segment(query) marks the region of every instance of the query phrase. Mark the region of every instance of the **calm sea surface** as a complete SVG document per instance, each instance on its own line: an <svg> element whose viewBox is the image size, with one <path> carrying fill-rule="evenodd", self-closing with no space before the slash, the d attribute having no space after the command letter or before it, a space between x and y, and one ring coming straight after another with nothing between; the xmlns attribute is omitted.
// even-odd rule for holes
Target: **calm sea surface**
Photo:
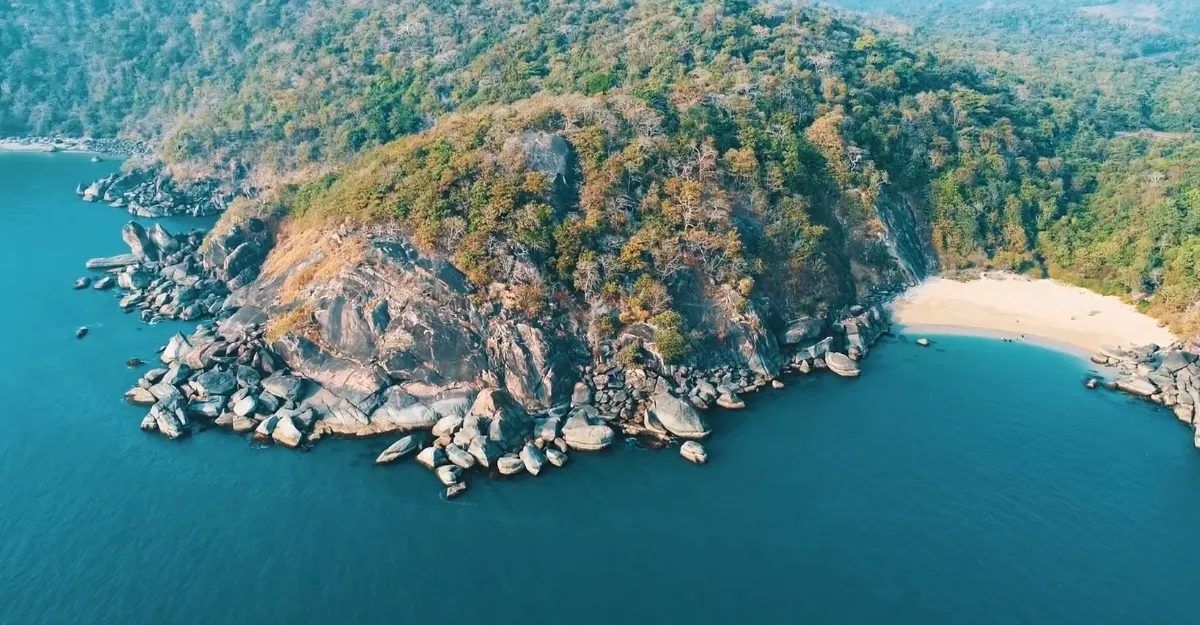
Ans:
<svg viewBox="0 0 1200 625"><path fill-rule="evenodd" d="M251 448L245 439L213 430L176 443L138 431L142 412L120 401L138 374L122 364L135 355L148 360L178 325L146 326L119 312L113 293L71 291L87 257L125 252L118 234L127 214L76 200L73 186L117 167L76 155L0 154L0 263L5 300L0 313L0 624L509 623L1056 623L1200 623L1195 594L1200 584L1200 458L1186 429L1169 412L1081 386L1088 365L1071 356L1027 345L945 336L931 349L892 339L870 355L862 379L790 378L786 390L753 397L747 411L715 414L709 466L693 467L671 452L574 453L567 468L501 484L476 475L462 500L442 502L435 476L412 462L379 469L371 461L390 441L324 441L311 453ZM93 329L81 342L72 335L81 324Z"/></svg>

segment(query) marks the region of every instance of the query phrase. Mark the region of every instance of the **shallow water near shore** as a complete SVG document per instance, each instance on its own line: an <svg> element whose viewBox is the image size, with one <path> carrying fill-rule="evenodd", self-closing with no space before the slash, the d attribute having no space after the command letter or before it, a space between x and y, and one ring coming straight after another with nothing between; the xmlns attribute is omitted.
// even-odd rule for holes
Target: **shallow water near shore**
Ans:
<svg viewBox="0 0 1200 625"><path fill-rule="evenodd" d="M1200 579L1200 545L1191 532L1200 515L1200 454L1171 412L1116 394L1082 388L1089 364L1076 357L1031 345L960 336L937 336L929 349L898 338L885 341L866 359L862 379L787 378L788 389L751 396L745 411L714 413L709 466L690 466L673 451L574 453L567 468L497 483L475 474L463 499L442 502L434 475L413 463L377 468L372 458L391 441L323 441L311 453L252 448L244 438L212 430L175 443L137 430L143 411L123 404L120 396L139 376L123 364L134 356L148 360L178 325L145 326L116 308L115 294L70 290L87 257L121 253L120 229L129 217L119 210L76 200L73 186L117 167L76 155L0 154L0 255L9 301L0 311L0 574L0 623L247 623L463 622L682 623L1194 623L1192 590ZM93 329L83 341L72 336L80 324Z"/></svg>

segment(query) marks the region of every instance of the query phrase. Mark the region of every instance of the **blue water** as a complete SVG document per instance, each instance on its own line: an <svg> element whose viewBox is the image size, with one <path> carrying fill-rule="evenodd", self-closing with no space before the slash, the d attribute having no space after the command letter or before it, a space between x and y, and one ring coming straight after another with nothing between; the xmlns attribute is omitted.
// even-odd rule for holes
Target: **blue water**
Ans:
<svg viewBox="0 0 1200 625"><path fill-rule="evenodd" d="M1187 430L1165 411L1081 386L1088 366L1074 357L1027 345L942 336L933 349L893 340L874 351L858 381L824 376L789 380L789 389L754 397L745 412L716 414L708 467L693 467L671 452L574 453L568 468L500 484L475 476L464 499L440 501L435 477L417 465L371 466L386 441L324 441L311 453L251 448L246 440L213 430L176 443L138 431L141 411L121 403L121 394L138 376L122 365L130 356L148 359L178 325L147 327L117 310L113 294L70 290L86 257L120 252L121 211L75 200L73 186L116 167L73 155L0 155L0 261L7 300L0 312L0 624L119 623L622 623L1196 623L1194 592L1200 579L1200 457ZM94 330L81 342L72 333L81 324Z"/></svg>

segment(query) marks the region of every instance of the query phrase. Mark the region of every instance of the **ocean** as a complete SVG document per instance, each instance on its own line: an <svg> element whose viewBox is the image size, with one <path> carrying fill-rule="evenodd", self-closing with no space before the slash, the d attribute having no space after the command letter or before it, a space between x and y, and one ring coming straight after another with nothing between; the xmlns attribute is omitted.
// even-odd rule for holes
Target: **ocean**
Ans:
<svg viewBox="0 0 1200 625"><path fill-rule="evenodd" d="M1191 531L1200 516L1200 453L1170 412L1114 393L1084 389L1089 364L1074 356L1026 344L945 335L924 349L901 337L883 340L864 363L863 378L847 380L825 375L786 378L787 388L749 397L747 410L711 414L710 465L693 467L672 450L653 452L625 447L598 454L574 453L566 468L500 482L472 474L468 493L453 502L443 501L435 475L412 462L377 468L372 459L393 440L321 441L310 453L252 446L246 438L213 429L175 442L137 429L144 410L123 404L122 394L140 375L123 364L132 356L152 361L157 347L184 324L145 325L118 310L115 293L71 290L88 257L125 252L119 232L128 214L74 197L74 186L118 167L72 154L0 154L0 259L7 302L0 309L0 618L4 625L88 623L259 624L425 622L520 623L1023 623L1192 623L1200 621L1191 593L1200 579L1200 544ZM85 324L92 333L78 341L73 332ZM197 222L167 222L173 232Z"/></svg>

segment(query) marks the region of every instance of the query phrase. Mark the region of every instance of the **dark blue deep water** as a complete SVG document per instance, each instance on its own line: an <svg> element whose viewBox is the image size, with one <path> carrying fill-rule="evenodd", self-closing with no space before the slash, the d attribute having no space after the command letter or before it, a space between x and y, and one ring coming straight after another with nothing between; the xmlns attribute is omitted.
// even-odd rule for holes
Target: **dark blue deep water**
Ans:
<svg viewBox="0 0 1200 625"><path fill-rule="evenodd" d="M755 396L745 412L716 414L708 467L692 467L672 452L575 453L568 468L499 484L476 476L463 500L442 502L434 475L412 463L377 469L371 460L389 441L325 441L310 453L252 448L245 439L213 430L176 443L138 431L142 411L122 404L121 394L139 375L122 365L130 356L148 359L177 326L146 327L117 309L113 294L70 290L87 257L121 252L122 211L76 201L73 186L117 166L71 155L0 154L0 261L5 299L0 315L0 623L241 624L281 623L964 623L1172 624L1200 622L1195 596L1200 580L1200 453L1192 448L1190 433L1166 411L1081 386L1087 365L1071 355L985 339L943 337L929 350L893 339L871 354L863 379L791 378L787 390ZM72 336L80 324L93 329L82 342Z"/></svg>

